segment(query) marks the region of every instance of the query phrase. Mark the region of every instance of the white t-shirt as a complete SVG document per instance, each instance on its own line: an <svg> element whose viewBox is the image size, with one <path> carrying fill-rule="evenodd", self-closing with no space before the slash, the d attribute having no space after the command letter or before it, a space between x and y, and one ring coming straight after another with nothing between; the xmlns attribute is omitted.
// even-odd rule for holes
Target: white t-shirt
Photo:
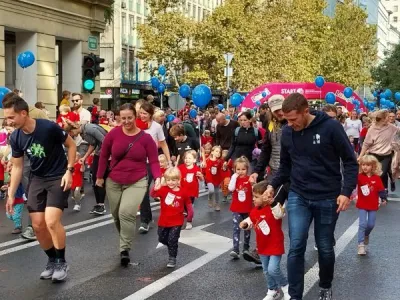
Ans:
<svg viewBox="0 0 400 300"><path fill-rule="evenodd" d="M347 136L352 136L355 138L359 138L360 134L360 132L362 129L362 124L361 120L351 120L349 117L345 122L344 128L346 132Z"/></svg>
<svg viewBox="0 0 400 300"><path fill-rule="evenodd" d="M150 128L143 130L147 133L150 134L153 139L158 147L158 143L166 140L165 139L165 138L163 130L161 125L154 121L152 121L151 124Z"/></svg>
<svg viewBox="0 0 400 300"><path fill-rule="evenodd" d="M216 128L218 124L216 119L214 118L211 123L211 130L212 132L216 132Z"/></svg>
<svg viewBox="0 0 400 300"><path fill-rule="evenodd" d="M84 108L83 107L79 113L80 119L80 123L82 124L86 122L89 123L91 123L91 113L86 109Z"/></svg>

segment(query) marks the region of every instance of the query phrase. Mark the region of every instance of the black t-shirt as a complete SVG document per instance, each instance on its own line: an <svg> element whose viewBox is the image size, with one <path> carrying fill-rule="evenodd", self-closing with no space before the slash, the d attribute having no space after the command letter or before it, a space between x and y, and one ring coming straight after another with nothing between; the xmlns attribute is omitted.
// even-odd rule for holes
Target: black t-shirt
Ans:
<svg viewBox="0 0 400 300"><path fill-rule="evenodd" d="M185 152L190 150L194 150L197 152L199 149L200 148L199 143L195 138L192 138L187 136L186 140L182 142L176 142L176 146L178 151L178 153L180 156L180 161L177 163L180 164L184 162L183 157Z"/></svg>
<svg viewBox="0 0 400 300"><path fill-rule="evenodd" d="M26 134L20 129L15 130L10 137L10 142L12 149L12 156L15 158L20 158L26 153L30 161L32 175L44 178L55 178L63 176L65 173L67 165L67 160L63 146L63 145L69 135L55 123L51 121L43 119L37 119L35 130L30 134Z"/></svg>

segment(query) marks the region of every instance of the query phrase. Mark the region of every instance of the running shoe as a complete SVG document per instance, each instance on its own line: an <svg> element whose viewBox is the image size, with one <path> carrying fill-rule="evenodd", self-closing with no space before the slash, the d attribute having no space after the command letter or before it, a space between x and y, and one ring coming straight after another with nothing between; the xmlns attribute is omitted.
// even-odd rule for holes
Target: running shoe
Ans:
<svg viewBox="0 0 400 300"><path fill-rule="evenodd" d="M36 237L33 229L32 226L27 226L24 231L21 235L22 238L33 241L36 240Z"/></svg>
<svg viewBox="0 0 400 300"><path fill-rule="evenodd" d="M53 274L55 269L55 262L53 261L48 260L45 270L40 274L40 279L52 279Z"/></svg>
<svg viewBox="0 0 400 300"><path fill-rule="evenodd" d="M271 290L269 289L266 296L263 300L275 300L279 298L280 296L280 294L278 290Z"/></svg>
<svg viewBox="0 0 400 300"><path fill-rule="evenodd" d="M192 223L191 222L187 222L185 229L187 230L191 230L193 227Z"/></svg>
<svg viewBox="0 0 400 300"><path fill-rule="evenodd" d="M215 209L214 207L215 211L220 211L221 209L220 210L220 205L219 204L215 204Z"/></svg>
<svg viewBox="0 0 400 300"><path fill-rule="evenodd" d="M125 251L122 251L120 255L121 255L121 266L127 267L130 262L130 258L129 253L127 250L123 250Z"/></svg>
<svg viewBox="0 0 400 300"><path fill-rule="evenodd" d="M53 274L52 276L52 280L53 282L57 282L64 281L68 274L69 267L68 264L64 261L56 261Z"/></svg>
<svg viewBox="0 0 400 300"><path fill-rule="evenodd" d="M91 211L90 210L90 214L104 215L106 213L105 206L103 205L95 205Z"/></svg>
<svg viewBox="0 0 400 300"><path fill-rule="evenodd" d="M391 191L392 192L394 192L396 190L396 186L395 181L393 181L390 183Z"/></svg>
<svg viewBox="0 0 400 300"><path fill-rule="evenodd" d="M21 227L18 227L16 228L10 233L15 234L21 234L22 232L22 231Z"/></svg>
<svg viewBox="0 0 400 300"><path fill-rule="evenodd" d="M363 256L364 256L368 253L366 253L366 248L364 244L362 243L363 244L359 244L358 247L358 255Z"/></svg>
<svg viewBox="0 0 400 300"><path fill-rule="evenodd" d="M230 253L230 256L234 259L236 260L240 258L239 253L240 252L236 250L232 250Z"/></svg>
<svg viewBox="0 0 400 300"><path fill-rule="evenodd" d="M139 228L139 233L144 234L146 234L149 230L149 224L145 223L141 223L140 227Z"/></svg>
<svg viewBox="0 0 400 300"><path fill-rule="evenodd" d="M254 249L254 250L250 252L249 250L244 250L242 254L243 258L247 261L252 262L258 265L262 264L259 256L257 250Z"/></svg>
<svg viewBox="0 0 400 300"><path fill-rule="evenodd" d="M176 258L174 257L169 257L169 259L167 265L168 268L175 268L176 264Z"/></svg>
<svg viewBox="0 0 400 300"><path fill-rule="evenodd" d="M283 299L281 300L290 300L291 298L288 291L289 287L288 283L287 285L286 285L282 287L281 288L281 289L283 293Z"/></svg>
<svg viewBox="0 0 400 300"><path fill-rule="evenodd" d="M72 209L75 211L79 212L81 210L81 206L79 204L75 204L74 208Z"/></svg>
<svg viewBox="0 0 400 300"><path fill-rule="evenodd" d="M332 289L320 289L319 296L319 300L330 300L334 299L332 297Z"/></svg>

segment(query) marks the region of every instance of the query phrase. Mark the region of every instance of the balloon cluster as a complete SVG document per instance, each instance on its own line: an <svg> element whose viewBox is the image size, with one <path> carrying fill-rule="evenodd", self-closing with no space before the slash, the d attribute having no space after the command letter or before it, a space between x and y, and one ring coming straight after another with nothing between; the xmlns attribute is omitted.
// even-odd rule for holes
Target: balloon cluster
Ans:
<svg viewBox="0 0 400 300"><path fill-rule="evenodd" d="M158 74L161 75L161 81L159 77L155 76L152 77L150 81L153 88L154 89L155 89L161 94L165 92L166 87L164 83L163 82L167 71L165 66L161 65L158 69Z"/></svg>
<svg viewBox="0 0 400 300"><path fill-rule="evenodd" d="M33 53L33 52L30 51L20 52L17 58L18 65L22 68L24 69L30 67L35 61L35 57Z"/></svg>
<svg viewBox="0 0 400 300"><path fill-rule="evenodd" d="M233 107L237 107L240 106L244 99L244 97L240 94L238 93L234 93L230 98L230 103Z"/></svg>
<svg viewBox="0 0 400 300"><path fill-rule="evenodd" d="M393 109L397 106L394 102L395 99L396 101L400 101L400 92L393 93L390 89L386 89L386 90L381 92L375 91L373 93L374 97L378 97L378 95L380 99L379 104L380 102L380 108L383 109ZM375 102L371 102L367 104L370 105L373 110L375 107ZM393 95L394 96L394 101L393 99Z"/></svg>

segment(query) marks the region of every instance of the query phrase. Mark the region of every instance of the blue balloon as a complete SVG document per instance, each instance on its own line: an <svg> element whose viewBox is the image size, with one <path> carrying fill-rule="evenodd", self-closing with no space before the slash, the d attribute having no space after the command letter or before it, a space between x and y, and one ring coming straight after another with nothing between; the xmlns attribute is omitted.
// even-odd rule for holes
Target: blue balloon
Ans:
<svg viewBox="0 0 400 300"><path fill-rule="evenodd" d="M2 106L2 102L5 95L11 92L11 90L5 87L0 87L0 108L4 107Z"/></svg>
<svg viewBox="0 0 400 300"><path fill-rule="evenodd" d="M374 97L377 97L378 96L378 92L376 91L374 91L373 94Z"/></svg>
<svg viewBox="0 0 400 300"><path fill-rule="evenodd" d="M383 105L387 105L387 101L388 102L385 98L381 98L380 101L380 103L381 107Z"/></svg>
<svg viewBox="0 0 400 300"><path fill-rule="evenodd" d="M165 85L164 84L160 84L157 89L159 93L164 93L165 91Z"/></svg>
<svg viewBox="0 0 400 300"><path fill-rule="evenodd" d="M172 114L167 115L167 119L166 117L167 121L167 122L171 122L175 120L175 116Z"/></svg>
<svg viewBox="0 0 400 300"><path fill-rule="evenodd" d="M218 108L221 112L224 108L224 105L222 104L218 104Z"/></svg>
<svg viewBox="0 0 400 300"><path fill-rule="evenodd" d="M225 118L228 120L232 119L231 118L230 115L227 115Z"/></svg>
<svg viewBox="0 0 400 300"><path fill-rule="evenodd" d="M239 107L243 100L243 97L238 93L234 93L231 97L230 102L231 100L231 105L234 107Z"/></svg>
<svg viewBox="0 0 400 300"><path fill-rule="evenodd" d="M35 57L32 51L25 51L25 52L21 52L18 56L17 61L20 67L25 68L26 68L32 65L35 61Z"/></svg>
<svg viewBox="0 0 400 300"><path fill-rule="evenodd" d="M398 101L400 101L400 92L396 92L395 95L395 99Z"/></svg>
<svg viewBox="0 0 400 300"><path fill-rule="evenodd" d="M262 96L264 99L267 95L267 93L265 92L264 93L263 91Z"/></svg>
<svg viewBox="0 0 400 300"><path fill-rule="evenodd" d="M182 98L186 98L189 97L191 90L189 85L185 84L184 84L179 87L179 94Z"/></svg>
<svg viewBox="0 0 400 300"><path fill-rule="evenodd" d="M159 66L158 71L160 75L164 76L166 73L166 69L164 65L160 65L162 66Z"/></svg>
<svg viewBox="0 0 400 300"><path fill-rule="evenodd" d="M385 92L385 98L391 99L393 94L391 90L390 89L386 89Z"/></svg>
<svg viewBox="0 0 400 300"><path fill-rule="evenodd" d="M352 88L348 87L345 88L343 93L346 98L350 98L352 96L353 92Z"/></svg>
<svg viewBox="0 0 400 300"><path fill-rule="evenodd" d="M362 112L362 110L360 109L356 109L357 114L363 113Z"/></svg>
<svg viewBox="0 0 400 300"><path fill-rule="evenodd" d="M258 108L256 105L253 109L256 113L258 109Z"/></svg>
<svg viewBox="0 0 400 300"><path fill-rule="evenodd" d="M191 109L189 113L190 118L194 118L193 119L197 117L197 111L195 109Z"/></svg>
<svg viewBox="0 0 400 300"><path fill-rule="evenodd" d="M336 95L332 92L328 92L325 97L326 102L329 104L334 104L336 101Z"/></svg>
<svg viewBox="0 0 400 300"><path fill-rule="evenodd" d="M259 105L260 107L261 103L260 101L256 101L255 103L258 107Z"/></svg>
<svg viewBox="0 0 400 300"><path fill-rule="evenodd" d="M322 88L322 87L325 83L325 81L323 77L321 76L317 76L315 80L315 84L318 88Z"/></svg>
<svg viewBox="0 0 400 300"><path fill-rule="evenodd" d="M151 80L151 84L154 89L158 89L158 88L160 84L160 82L158 78L156 77L152 77Z"/></svg>
<svg viewBox="0 0 400 300"><path fill-rule="evenodd" d="M192 99L194 104L198 107L203 108L208 105L212 98L212 94L211 90L208 86L204 84L199 84L201 85L196 86L193 91L192 94Z"/></svg>

